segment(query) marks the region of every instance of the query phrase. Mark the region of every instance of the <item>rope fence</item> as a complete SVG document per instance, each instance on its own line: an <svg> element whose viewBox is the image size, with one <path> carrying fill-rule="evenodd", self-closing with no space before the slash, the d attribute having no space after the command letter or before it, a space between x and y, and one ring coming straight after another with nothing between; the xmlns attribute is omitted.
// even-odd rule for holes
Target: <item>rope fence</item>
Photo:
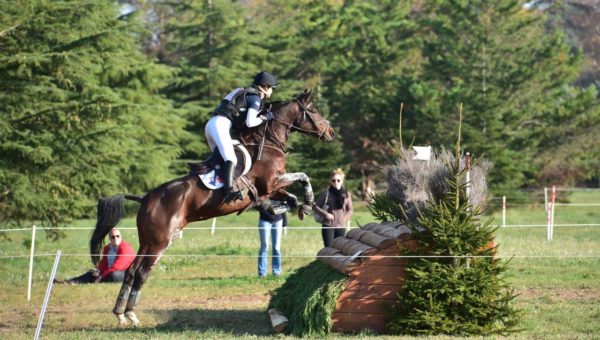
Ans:
<svg viewBox="0 0 600 340"><path fill-rule="evenodd" d="M422 258L490 258L501 259L524 258L600 258L600 254L592 255L567 254L565 255L371 255L362 255L356 256L356 258L367 259L372 257L381 258L395 258L399 259ZM175 258L190 257L205 258L209 257L216 258L249 258L256 259L258 255L212 254L164 254L162 255L118 255L124 257L160 257L161 259L170 257ZM335 255L329 255L317 256L313 254L299 255L283 255L282 253L281 258L327 258L340 257ZM5 259L10 259L29 258L31 255L8 255L0 256L0 260ZM61 253L60 257L89 257L91 254L85 254L73 253L69 254ZM35 254L34 257L53 257L57 254L45 253L40 254Z"/></svg>

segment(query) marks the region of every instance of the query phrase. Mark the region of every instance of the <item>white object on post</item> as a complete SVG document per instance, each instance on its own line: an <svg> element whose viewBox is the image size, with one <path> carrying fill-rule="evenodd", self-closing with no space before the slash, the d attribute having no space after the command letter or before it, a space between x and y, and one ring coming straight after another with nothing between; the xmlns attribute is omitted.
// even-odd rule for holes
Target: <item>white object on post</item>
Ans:
<svg viewBox="0 0 600 340"><path fill-rule="evenodd" d="M417 154L415 155L414 159L419 160L430 160L431 156L431 146L424 147L416 146L411 147L415 150Z"/></svg>

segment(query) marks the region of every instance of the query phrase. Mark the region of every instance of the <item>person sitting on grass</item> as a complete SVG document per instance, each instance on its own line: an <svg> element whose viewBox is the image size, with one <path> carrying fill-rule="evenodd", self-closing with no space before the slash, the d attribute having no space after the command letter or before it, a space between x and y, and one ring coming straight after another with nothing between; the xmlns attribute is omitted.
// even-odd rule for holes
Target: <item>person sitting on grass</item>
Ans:
<svg viewBox="0 0 600 340"><path fill-rule="evenodd" d="M97 267L79 276L63 281L55 280L56 283L73 284L93 283L104 282L123 282L125 276L125 272L129 267L135 258L135 253L129 243L123 240L120 231L114 228L109 233L110 243L104 247L102 258Z"/></svg>

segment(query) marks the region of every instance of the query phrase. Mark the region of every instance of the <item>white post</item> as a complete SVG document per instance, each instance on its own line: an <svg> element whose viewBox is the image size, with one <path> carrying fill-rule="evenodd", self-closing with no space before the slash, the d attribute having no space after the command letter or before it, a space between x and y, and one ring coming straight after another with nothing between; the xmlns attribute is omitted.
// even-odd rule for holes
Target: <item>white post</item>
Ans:
<svg viewBox="0 0 600 340"><path fill-rule="evenodd" d="M544 187L544 195L545 203L544 207L545 211L548 211L548 192L547 187Z"/></svg>
<svg viewBox="0 0 600 340"><path fill-rule="evenodd" d="M36 232L36 227L37 226L33 225L32 230L32 234L30 252L30 259L29 268L28 283L27 300L29 301L31 300L32 282L33 261L34 261L35 242Z"/></svg>
<svg viewBox="0 0 600 340"><path fill-rule="evenodd" d="M552 191L551 200L552 201L551 206L551 223L550 236L550 240L553 240L554 220L555 202L556 196L556 186L553 185L552 187Z"/></svg>
<svg viewBox="0 0 600 340"><path fill-rule="evenodd" d="M550 199L548 203L547 216L547 240L549 241L553 239L553 235L554 213L554 209L556 193L556 189L554 185L552 188L552 193Z"/></svg>
<svg viewBox="0 0 600 340"><path fill-rule="evenodd" d="M502 199L502 226L505 227L506 225L506 196L503 196Z"/></svg>
<svg viewBox="0 0 600 340"><path fill-rule="evenodd" d="M44 318L50 295L53 285L54 280L60 258L61 252L62 251L58 250L55 259L52 271L50 276L49 281L44 299L43 305L40 314L38 322L34 339L36 340L39 339Z"/></svg>
<svg viewBox="0 0 600 340"><path fill-rule="evenodd" d="M214 235L215 231L216 223L216 218L213 218L212 222L211 231L211 235Z"/></svg>
<svg viewBox="0 0 600 340"><path fill-rule="evenodd" d="M183 235L183 230L184 229L180 230L179 235L179 239L182 239Z"/></svg>

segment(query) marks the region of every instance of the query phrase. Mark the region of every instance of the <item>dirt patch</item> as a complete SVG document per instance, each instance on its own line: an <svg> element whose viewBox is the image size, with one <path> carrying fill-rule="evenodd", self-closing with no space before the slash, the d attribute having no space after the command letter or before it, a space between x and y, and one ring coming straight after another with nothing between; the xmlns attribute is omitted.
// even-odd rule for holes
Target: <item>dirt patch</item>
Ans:
<svg viewBox="0 0 600 340"><path fill-rule="evenodd" d="M553 299L558 300L600 300L600 289L587 289L583 288L581 289L551 288L531 288L527 289L516 290L516 292L520 298L530 299L544 297Z"/></svg>
<svg viewBox="0 0 600 340"><path fill-rule="evenodd" d="M164 296L152 299L143 300L139 303L145 309L159 309L180 308L184 307L189 308L191 307L203 309L238 309L259 308L266 307L270 299L269 294L249 294L245 295L219 296L216 297L196 296L182 297L170 297Z"/></svg>

